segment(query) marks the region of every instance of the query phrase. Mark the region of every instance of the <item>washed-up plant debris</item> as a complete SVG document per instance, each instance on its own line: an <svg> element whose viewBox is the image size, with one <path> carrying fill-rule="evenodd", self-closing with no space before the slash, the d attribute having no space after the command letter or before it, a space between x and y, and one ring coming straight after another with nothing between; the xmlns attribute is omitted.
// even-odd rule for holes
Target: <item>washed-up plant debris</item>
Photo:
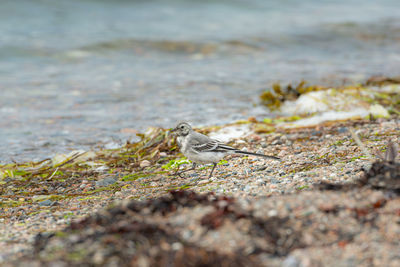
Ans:
<svg viewBox="0 0 400 267"><path fill-rule="evenodd" d="M308 92L323 90L328 89L322 86L308 85L304 80L297 85L288 84L287 86L283 86L278 83L273 83L272 88L265 91L260 95L261 103L266 106L272 110L275 110L280 108L283 102L290 100L296 100L299 96Z"/></svg>
<svg viewBox="0 0 400 267"><path fill-rule="evenodd" d="M315 195L305 194L304 203L293 204L292 196L287 196L287 205L292 205L293 210L289 214L268 210L268 205L277 205L279 200L267 199L253 206L246 205L246 210L235 198L211 194L198 194L188 191L171 191L170 195L146 201L131 201L116 205L108 209L72 223L62 231L37 235L34 246L35 252L18 260L17 265L22 266L28 262L44 266L55 264L63 264L69 266L95 265L138 266L259 266L280 265L293 257L288 255L298 250L330 247L335 254L349 245L357 244L372 232L377 233L386 228L395 214L395 210L385 208L386 203L394 200L377 193L363 201L355 201L360 194L367 196L373 193L368 191L363 192L347 193L348 202L344 202L333 193L325 193L330 201L315 199ZM331 263L336 262L343 256L335 257L325 256ZM396 262L396 256L392 256L388 262L392 263ZM382 214L383 208L388 211Z"/></svg>
<svg viewBox="0 0 400 267"><path fill-rule="evenodd" d="M101 265L114 263L118 266L138 266L145 264L145 266L205 266L209 265L230 266L244 266L250 263L258 265L256 261L248 258L242 253L222 253L186 242L179 236L174 228L162 223L162 217L175 213L178 209L210 206L227 214L232 214L233 218L244 215L237 214L232 205L233 200L225 197L216 197L211 194L200 195L190 192L179 191L181 192L171 192L170 196L143 202L129 202L122 206L117 206L105 211L86 218L78 222L74 222L66 230L51 234L37 236L35 244L36 254L40 259L41 264L46 264L60 260L69 265ZM53 243L57 239L62 242L63 249L59 246L54 250ZM52 249L51 255L39 256L45 254Z"/></svg>
<svg viewBox="0 0 400 267"><path fill-rule="evenodd" d="M157 128L151 128L144 134L139 134L141 141L133 144L128 143L120 149L104 150L93 152L76 151L66 155L58 155L51 159L50 158L39 162L15 163L0 165L0 194L1 198L0 207L9 207L27 204L33 202L33 197L38 195L49 196L53 199L59 199L84 195L89 195L97 192L100 190L71 190L75 184L85 179L92 181L96 181L105 177L114 176L121 180L133 180L152 172L151 166L157 163L162 164L166 163L175 158L176 152L176 145L174 139L170 137L168 130ZM119 190L118 182L115 186L106 188L110 190ZM146 162L146 168L143 167L143 162Z"/></svg>
<svg viewBox="0 0 400 267"><path fill-rule="evenodd" d="M301 116L280 117L262 120L254 118L237 122L248 134L233 138L232 143L235 147L276 155L285 159L280 163L262 161L248 157L229 157L217 167L215 178L207 179L207 172L201 168L180 178L174 175L177 168L189 163L177 150L175 140L166 129L153 128L141 135L141 141L114 149L105 149L94 152L77 151L35 163L14 163L1 166L1 194L0 219L2 223L0 245L5 248L0 256L16 266L33 265L85 265L148 266L159 265L194 266L215 264L230 266L282 266L303 265L308 262L314 266L335 265L364 265L372 260L387 266L394 265L398 259L399 205L397 148L398 138L398 116L394 112L389 119L362 119L324 123L315 127L281 128L276 124L299 121ZM353 128L368 147L386 151L375 164L370 156L363 154L354 137L350 135ZM236 124L198 129L204 133L219 132ZM7 255L8 251L15 251L16 246L21 249L19 254ZM372 165L363 175L362 167ZM40 233L32 245L33 236ZM389 140L393 140L393 145L386 146ZM327 181L318 187L320 181Z"/></svg>
<svg viewBox="0 0 400 267"><path fill-rule="evenodd" d="M386 109L388 113L396 114L400 114L400 89L397 77L393 78L381 77L370 78L364 85L357 85L336 87L327 87L315 85L307 86L304 80L296 86L290 84L284 87L277 83L273 84L271 88L263 92L260 96L261 104L265 105L271 110L279 110L286 114L299 115L311 115L315 112L338 111L347 111L363 108L378 116L386 116L382 110Z"/></svg>
<svg viewBox="0 0 400 267"><path fill-rule="evenodd" d="M279 127L306 127L329 121L371 118L369 119L384 118L388 118L392 115L400 115L400 86L396 82L398 78L389 78L377 77L366 82L366 84L336 87L308 86L303 82L296 86L289 85L285 87L275 84L269 89L262 93L260 97L261 103L277 114L286 117L300 117L292 122L284 122L277 125Z"/></svg>
<svg viewBox="0 0 400 267"><path fill-rule="evenodd" d="M374 85L378 86L394 84L400 84L400 76L395 77L377 76L373 76L367 80L366 85Z"/></svg>

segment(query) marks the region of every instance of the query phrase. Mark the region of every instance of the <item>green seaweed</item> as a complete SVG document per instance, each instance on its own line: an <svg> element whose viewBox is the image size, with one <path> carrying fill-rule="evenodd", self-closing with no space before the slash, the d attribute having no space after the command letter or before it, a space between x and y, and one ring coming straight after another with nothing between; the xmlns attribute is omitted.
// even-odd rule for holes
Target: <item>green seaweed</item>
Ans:
<svg viewBox="0 0 400 267"><path fill-rule="evenodd" d="M179 158L177 159L173 159L171 160L166 164L161 167L166 170L173 170L178 168L182 165L186 164L190 164L191 163L188 159L184 158Z"/></svg>

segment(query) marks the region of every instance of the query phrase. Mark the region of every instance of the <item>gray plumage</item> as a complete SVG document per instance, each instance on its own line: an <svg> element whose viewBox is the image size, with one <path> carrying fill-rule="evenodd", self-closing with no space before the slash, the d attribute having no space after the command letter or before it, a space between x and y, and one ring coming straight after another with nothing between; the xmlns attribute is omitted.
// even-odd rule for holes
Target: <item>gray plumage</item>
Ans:
<svg viewBox="0 0 400 267"><path fill-rule="evenodd" d="M195 169L197 163L204 164L211 163L214 165L211 172L209 177L211 177L217 163L223 158L228 155L233 154L243 154L256 156L270 159L279 160L279 158L262 154L244 151L234 148L200 133L196 132L192 128L189 124L185 122L180 122L172 131L177 133L177 140L180 150L187 158L193 162L193 168L186 171Z"/></svg>

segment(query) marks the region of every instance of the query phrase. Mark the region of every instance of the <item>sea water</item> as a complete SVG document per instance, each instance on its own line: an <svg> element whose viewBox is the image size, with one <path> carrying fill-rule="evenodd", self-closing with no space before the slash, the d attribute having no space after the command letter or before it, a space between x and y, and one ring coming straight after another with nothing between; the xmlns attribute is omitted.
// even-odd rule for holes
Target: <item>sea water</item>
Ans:
<svg viewBox="0 0 400 267"><path fill-rule="evenodd" d="M206 125L224 123L253 116L260 118L271 116L270 112L258 104L258 96L274 82L297 83L303 79L313 83L332 85L360 82L372 75L398 75L400 68L400 0L345 0L332 1L310 0L297 1L293 0L268 1L256 0L161 0L157 1L99 0L0 0L0 163L15 160L37 160L74 149L90 149L99 144L113 145L128 140L135 141L135 130L143 131L150 126L172 127L177 121L186 120L196 125Z"/></svg>

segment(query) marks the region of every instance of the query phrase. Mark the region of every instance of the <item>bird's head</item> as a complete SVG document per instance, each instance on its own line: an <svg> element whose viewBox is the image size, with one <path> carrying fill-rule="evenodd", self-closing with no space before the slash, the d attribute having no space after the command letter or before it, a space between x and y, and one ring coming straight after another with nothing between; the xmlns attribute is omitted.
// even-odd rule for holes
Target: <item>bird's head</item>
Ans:
<svg viewBox="0 0 400 267"><path fill-rule="evenodd" d="M180 122L173 130L172 128L172 132L174 132L179 136L185 136L189 134L192 130L192 128L188 123L184 122Z"/></svg>

